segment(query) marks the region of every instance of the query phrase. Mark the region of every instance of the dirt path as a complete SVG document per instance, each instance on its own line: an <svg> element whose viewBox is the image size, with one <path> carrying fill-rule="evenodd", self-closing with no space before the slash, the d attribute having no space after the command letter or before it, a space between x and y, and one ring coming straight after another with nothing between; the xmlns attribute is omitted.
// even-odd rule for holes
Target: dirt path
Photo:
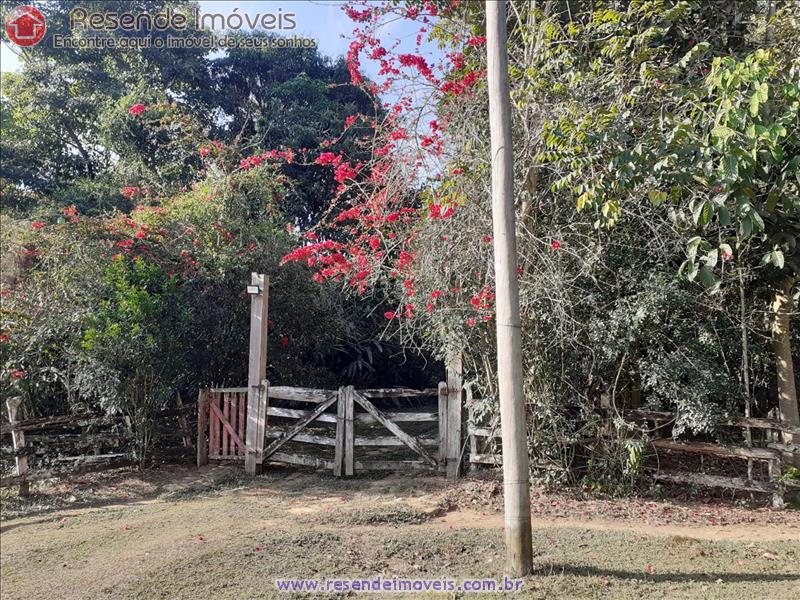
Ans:
<svg viewBox="0 0 800 600"><path fill-rule="evenodd" d="M67 487L27 509L30 514L7 519L0 523L2 595L4 599L51 597L56 589L60 598L269 598L293 596L276 590L276 578L328 579L334 577L501 578L503 557L502 524L495 481L467 481L451 488L438 478L406 476L340 481L318 474L276 470L254 480L245 480L236 470L216 468L203 471L173 471L141 478L129 475L102 482L84 482L94 493ZM794 597L800 581L800 514L704 505L693 506L635 501L579 500L540 494L534 500L534 539L536 574L524 581L524 598L768 598L775 600ZM392 597L463 597L406 593ZM61 507L57 499L68 493L69 506ZM330 592L307 597L345 597Z"/></svg>

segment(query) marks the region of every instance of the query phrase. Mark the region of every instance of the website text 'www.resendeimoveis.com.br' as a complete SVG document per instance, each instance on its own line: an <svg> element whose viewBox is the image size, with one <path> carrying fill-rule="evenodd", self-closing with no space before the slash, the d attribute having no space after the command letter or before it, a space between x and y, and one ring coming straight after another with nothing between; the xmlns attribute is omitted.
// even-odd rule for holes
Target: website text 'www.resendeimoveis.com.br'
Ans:
<svg viewBox="0 0 800 600"><path fill-rule="evenodd" d="M486 578L470 578L458 580L445 577L434 579L428 579L393 577L374 577L369 578L335 579L276 579L275 586L278 591L295 593L300 592L310 593L351 592L361 593L442 592L484 593L489 592L518 592L522 590L524 580L505 577L500 579Z"/></svg>

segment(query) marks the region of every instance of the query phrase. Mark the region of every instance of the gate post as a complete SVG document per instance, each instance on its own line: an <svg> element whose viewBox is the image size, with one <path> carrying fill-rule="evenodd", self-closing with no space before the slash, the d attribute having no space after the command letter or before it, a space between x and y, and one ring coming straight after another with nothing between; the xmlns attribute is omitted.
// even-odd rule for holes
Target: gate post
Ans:
<svg viewBox="0 0 800 600"><path fill-rule="evenodd" d="M345 420L345 436L344 459L344 476L354 476L354 400L355 392L353 386L347 386L346 391L344 416Z"/></svg>
<svg viewBox="0 0 800 600"><path fill-rule="evenodd" d="M463 387L462 360L460 352L449 360L447 371L447 441L446 464L447 479L452 480L458 479L461 470L460 464L462 440L462 391Z"/></svg>
<svg viewBox="0 0 800 600"><path fill-rule="evenodd" d="M198 395L197 446L197 466L199 467L208 464L208 443L207 436L209 428L208 420L209 406L208 391L205 389L200 389Z"/></svg>
<svg viewBox="0 0 800 600"><path fill-rule="evenodd" d="M341 477L344 460L346 428L345 411L345 400L347 392L345 387L339 387L337 394L337 406L336 427L335 450L333 470L334 477Z"/></svg>
<svg viewBox="0 0 800 600"><path fill-rule="evenodd" d="M23 430L12 429L12 441L15 452L15 470L16 476L20 478L19 483L19 496L29 496L29 482L26 478L28 469L28 459L27 454L24 454L25 449L25 435ZM21 421L20 412L21 398L15 397L6 400L9 421L12 427L16 422Z"/></svg>
<svg viewBox="0 0 800 600"><path fill-rule="evenodd" d="M251 297L251 312L249 350L248 389L248 405L246 435L245 469L248 474L256 475L262 459L267 412L268 394L266 382L268 304L269 277L263 274L251 273L251 284L247 286L247 292Z"/></svg>
<svg viewBox="0 0 800 600"><path fill-rule="evenodd" d="M438 415L439 437L439 452L437 458L439 462L439 472L446 472L446 466L448 447L448 412L447 408L448 400L448 386L447 382L439 382L438 387Z"/></svg>
<svg viewBox="0 0 800 600"><path fill-rule="evenodd" d="M333 471L335 477L349 477L354 475L354 398L355 392L353 386L339 387L337 394L337 405L335 451Z"/></svg>

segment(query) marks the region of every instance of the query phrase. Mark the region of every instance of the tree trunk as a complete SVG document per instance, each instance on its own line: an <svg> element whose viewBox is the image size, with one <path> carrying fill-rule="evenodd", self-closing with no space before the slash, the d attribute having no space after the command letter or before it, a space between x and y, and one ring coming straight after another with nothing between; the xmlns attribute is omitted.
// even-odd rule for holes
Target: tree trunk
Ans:
<svg viewBox="0 0 800 600"><path fill-rule="evenodd" d="M791 291L793 283L792 278L786 278L781 286L775 293L773 304L774 317L772 330L773 336L773 344L776 361L777 384L780 418L783 423L800 426L800 413L798 406L795 376L791 348L790 325L790 315L792 311L792 302ZM783 433L784 444L800 443L800 436L789 433ZM800 458L795 458L790 454L786 454L783 459L789 464L800 466Z"/></svg>

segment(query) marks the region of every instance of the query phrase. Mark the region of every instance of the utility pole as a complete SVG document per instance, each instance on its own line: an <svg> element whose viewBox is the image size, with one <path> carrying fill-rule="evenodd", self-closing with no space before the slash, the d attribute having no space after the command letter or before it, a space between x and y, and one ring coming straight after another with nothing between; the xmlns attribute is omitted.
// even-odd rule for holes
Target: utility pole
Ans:
<svg viewBox="0 0 800 600"><path fill-rule="evenodd" d="M529 471L522 375L521 344L521 329L517 272L515 218L513 187L513 160L507 50L506 1L486 0L489 107L491 142L492 207L496 288L497 358L503 455L504 511L506 553L506 571L512 576L519 577L529 574L532 569L532 546Z"/></svg>

